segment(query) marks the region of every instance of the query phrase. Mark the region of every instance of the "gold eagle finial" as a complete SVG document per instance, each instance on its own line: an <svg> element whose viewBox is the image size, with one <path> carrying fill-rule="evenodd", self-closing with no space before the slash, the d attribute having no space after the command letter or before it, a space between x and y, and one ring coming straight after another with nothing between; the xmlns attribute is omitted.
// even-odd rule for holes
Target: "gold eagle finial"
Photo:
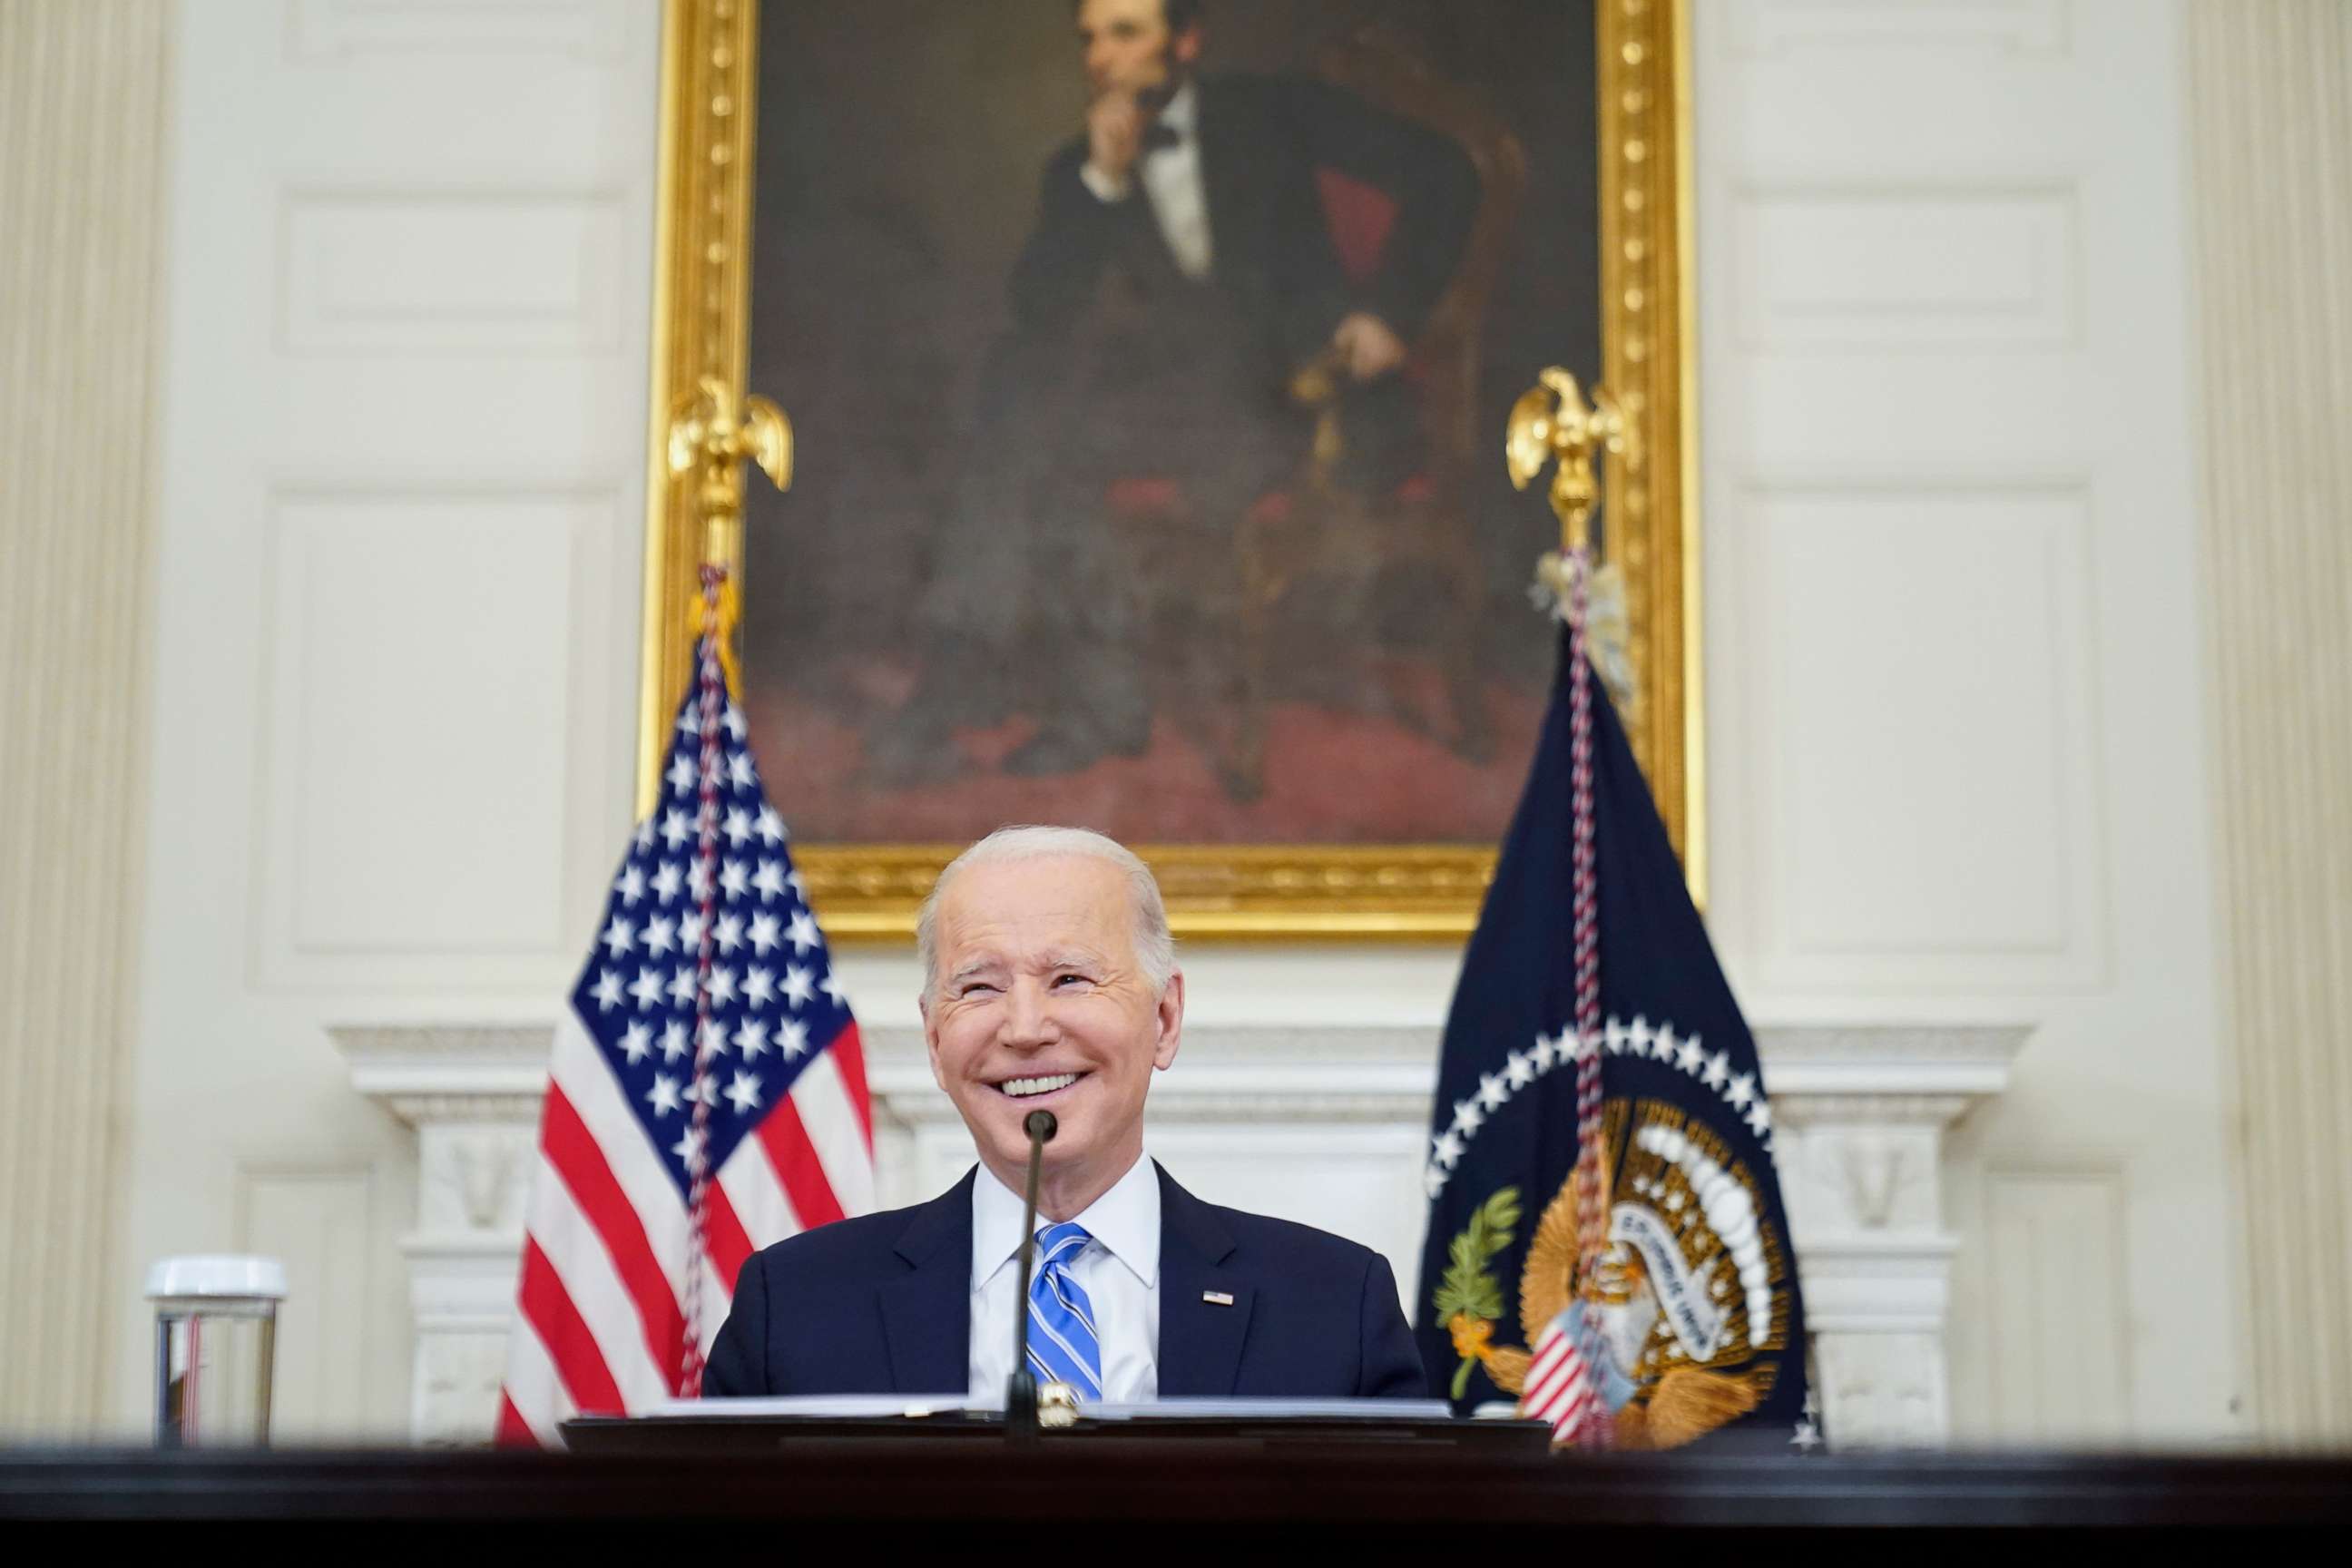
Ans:
<svg viewBox="0 0 2352 1568"><path fill-rule="evenodd" d="M790 489L793 465L793 437L790 420L772 400L755 395L738 397L733 388L719 377L708 375L698 379L697 395L677 405L668 431L667 470L674 480L697 474L697 509L706 524L705 561L723 563L732 557L734 534L740 526L743 497L740 464L749 459L781 490Z"/></svg>
<svg viewBox="0 0 2352 1568"><path fill-rule="evenodd" d="M1556 365L1541 372L1538 384L1516 400L1507 422L1504 458L1514 487L1524 491L1549 461L1555 464L1549 499L1560 524L1563 552L1589 544L1590 521L1600 493L1592 459L1597 450L1622 458L1634 452L1635 430L1612 395L1596 386L1589 403L1574 376Z"/></svg>

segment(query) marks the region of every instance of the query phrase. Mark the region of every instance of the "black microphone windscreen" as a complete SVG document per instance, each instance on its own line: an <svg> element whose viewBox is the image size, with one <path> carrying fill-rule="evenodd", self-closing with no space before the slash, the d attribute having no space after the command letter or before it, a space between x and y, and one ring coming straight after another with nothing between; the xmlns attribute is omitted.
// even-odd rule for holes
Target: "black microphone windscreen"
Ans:
<svg viewBox="0 0 2352 1568"><path fill-rule="evenodd" d="M1053 1112L1042 1110L1030 1112L1024 1121L1024 1131L1034 1140L1041 1143L1052 1141L1057 1131L1057 1121Z"/></svg>

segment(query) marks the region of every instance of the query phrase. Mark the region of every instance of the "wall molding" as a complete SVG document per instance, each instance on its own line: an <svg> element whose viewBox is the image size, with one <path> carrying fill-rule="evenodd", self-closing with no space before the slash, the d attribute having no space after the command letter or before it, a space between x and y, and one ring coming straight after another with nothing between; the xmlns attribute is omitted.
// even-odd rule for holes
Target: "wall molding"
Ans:
<svg viewBox="0 0 2352 1568"><path fill-rule="evenodd" d="M1759 1043L1781 1131L1779 1155L1833 1442L1854 1447L1936 1443L1948 1428L1945 1340L1956 1241L1944 1227L1939 1143L1951 1122L2002 1090L2029 1030L2023 1026L1767 1026ZM416 1129L420 1168L417 1223L404 1244L415 1321L412 1435L429 1443L480 1441L489 1432L511 1302L551 1023L463 1022L333 1025L353 1088ZM1176 1066L1153 1084L1146 1135L1202 1188L1264 1190L1303 1201L1265 1171L1393 1197L1414 1212L1388 1217L1390 1235L1413 1230L1440 1032L1420 1027L1203 1026L1189 1029ZM880 1026L865 1034L884 1205L925 1199L971 1161L970 1141L950 1101L932 1080L919 1029ZM1391 1257L1408 1292L1417 1258L1395 1258Z"/></svg>

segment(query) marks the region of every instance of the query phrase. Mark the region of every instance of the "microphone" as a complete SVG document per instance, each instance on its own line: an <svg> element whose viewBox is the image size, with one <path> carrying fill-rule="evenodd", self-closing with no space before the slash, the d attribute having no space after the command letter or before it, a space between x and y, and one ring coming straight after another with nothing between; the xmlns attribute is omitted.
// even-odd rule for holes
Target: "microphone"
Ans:
<svg viewBox="0 0 2352 1568"><path fill-rule="evenodd" d="M1056 1135L1057 1120L1050 1110L1040 1110L1029 1113L1023 1124L1030 1141L1019 1273L1019 1295L1013 1308L1016 1321L1014 1354L1006 1393L1005 1428L1009 1441L1018 1446L1035 1442L1038 1435L1038 1385L1028 1361L1029 1298L1034 1258L1034 1234L1044 1145Z"/></svg>

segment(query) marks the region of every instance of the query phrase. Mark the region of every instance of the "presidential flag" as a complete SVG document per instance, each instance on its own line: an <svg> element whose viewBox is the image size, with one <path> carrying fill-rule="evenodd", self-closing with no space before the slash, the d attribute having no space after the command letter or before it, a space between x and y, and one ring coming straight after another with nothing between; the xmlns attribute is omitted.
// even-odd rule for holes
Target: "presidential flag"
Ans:
<svg viewBox="0 0 2352 1568"><path fill-rule="evenodd" d="M500 1443L557 1445L559 1424L574 1414L628 1414L698 1392L702 1358L724 1319L739 1269L752 1252L806 1228L871 1208L874 1184L869 1101L859 1037L792 859L784 823L764 795L715 638L703 638L698 678L679 710L660 803L635 829L604 907L602 928L559 1024L542 1118L498 1435Z"/></svg>
<svg viewBox="0 0 2352 1568"><path fill-rule="evenodd" d="M1661 1449L1741 1427L1808 1447L1820 1440L1808 1401L1801 1298L1774 1163L1775 1129L1753 1041L1717 964L1651 797L1609 700L1572 631L1563 633L1560 668L1532 771L1473 937L1446 1028L1424 1180L1430 1205L1416 1328L1437 1390L1466 1406L1503 1398L1551 1423L1560 1443Z"/></svg>

